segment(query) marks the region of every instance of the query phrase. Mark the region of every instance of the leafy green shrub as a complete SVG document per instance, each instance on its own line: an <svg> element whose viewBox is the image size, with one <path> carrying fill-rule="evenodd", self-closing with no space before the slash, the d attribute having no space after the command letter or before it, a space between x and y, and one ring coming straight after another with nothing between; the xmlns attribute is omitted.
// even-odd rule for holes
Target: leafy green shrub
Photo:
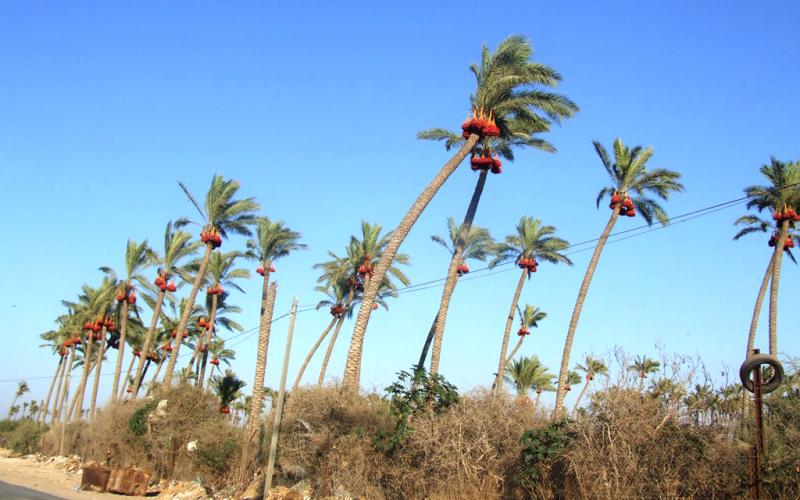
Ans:
<svg viewBox="0 0 800 500"><path fill-rule="evenodd" d="M456 386L447 382L445 378L438 374L429 375L424 369L414 369L412 373L402 371L398 373L398 380L384 390L390 398L390 406L392 415L397 419L395 427L392 433L381 432L376 438L377 447L391 454L401 444L412 430L411 423L414 417L426 412L440 414L459 401L459 397Z"/></svg>
<svg viewBox="0 0 800 500"><path fill-rule="evenodd" d="M151 411L155 408L157 402L151 401L135 411L129 419L129 428L132 434L136 436L142 436L146 434L147 430L147 417Z"/></svg>
<svg viewBox="0 0 800 500"><path fill-rule="evenodd" d="M211 470L222 470L227 469L238 454L239 448L238 442L234 439L230 437L221 442L200 446L197 451L197 462L202 466Z"/></svg>

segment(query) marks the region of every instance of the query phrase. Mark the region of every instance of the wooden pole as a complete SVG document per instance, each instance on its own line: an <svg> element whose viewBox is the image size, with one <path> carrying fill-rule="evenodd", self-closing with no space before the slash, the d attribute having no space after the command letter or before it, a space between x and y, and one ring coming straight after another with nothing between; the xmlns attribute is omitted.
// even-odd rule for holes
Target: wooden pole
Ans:
<svg viewBox="0 0 800 500"><path fill-rule="evenodd" d="M271 488L278 442L281 419L282 415L286 381L293 333L298 304L298 298L294 297L292 302L289 325L279 389L277 405L275 408L275 414L266 474L264 494L266 498Z"/></svg>

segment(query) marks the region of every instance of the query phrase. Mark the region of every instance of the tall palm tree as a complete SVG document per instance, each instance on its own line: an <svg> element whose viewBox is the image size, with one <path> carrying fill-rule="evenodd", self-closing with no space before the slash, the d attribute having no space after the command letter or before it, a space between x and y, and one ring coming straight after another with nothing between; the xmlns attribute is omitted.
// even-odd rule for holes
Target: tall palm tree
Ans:
<svg viewBox="0 0 800 500"><path fill-rule="evenodd" d="M253 388L256 399L262 397L269 342L270 328L274 307L275 289L272 294L272 302L270 302L270 276L274 269L273 265L277 260L286 257L293 252L307 248L305 244L300 243L301 234L287 227L283 221L271 221L264 216L256 220L256 231L255 238L247 241L248 257L256 260L260 263L257 272L263 277L261 291L261 304L259 320L259 331L257 349L256 372ZM248 417L251 432L256 429L252 424L258 420L252 420ZM260 410L251 413L259 413L258 418L260 418Z"/></svg>
<svg viewBox="0 0 800 500"><path fill-rule="evenodd" d="M351 235L346 256L339 262L329 263L323 274L325 278L332 280L347 279L355 282L354 286L364 290L373 288L383 295L392 294L396 288L393 279L406 286L411 282L397 266L409 264L409 255L395 253L394 257L382 274L379 279L374 276L374 270L377 263L381 261L385 252L393 237L392 233L388 232L382 235L382 225L361 221L361 236ZM345 379L349 376L355 388L359 385L363 342L359 343L352 338L345 369ZM376 304L377 296L373 298L372 305ZM354 350L354 341L358 344Z"/></svg>
<svg viewBox="0 0 800 500"><path fill-rule="evenodd" d="M64 373L70 345L71 345L71 337L68 332L64 329L64 324L61 322L59 330L53 330L40 334L40 337L45 343L39 347L49 347L52 353L58 356L58 360L54 374L45 399L42 403L43 410L40 415L39 421L43 423L47 414L51 398L60 374Z"/></svg>
<svg viewBox="0 0 800 500"><path fill-rule="evenodd" d="M202 242L192 242L190 233L173 228L173 222L167 222L164 235L163 253L159 253L155 250L151 253L152 263L158 267L157 278L159 290L156 300L152 306L152 318L141 349L142 355L137 366L131 393L134 399L138 394L145 364L152 362L152 356L148 356L153 351L154 339L165 298L185 282L189 282L189 269L191 265L184 262L185 259L191 256L202 246ZM176 285L172 280L176 276L183 280Z"/></svg>
<svg viewBox="0 0 800 500"><path fill-rule="evenodd" d="M211 385L220 402L220 413L230 413L229 405L240 395L240 391L246 384L243 380L239 379L232 370L226 370L224 375L218 375L212 379Z"/></svg>
<svg viewBox="0 0 800 500"><path fill-rule="evenodd" d="M637 356L632 364L628 368L629 371L635 371L640 380L639 385L640 392L643 389L645 380L649 374L657 372L660 368L660 362L657 361L645 356Z"/></svg>
<svg viewBox="0 0 800 500"><path fill-rule="evenodd" d="M266 366L267 345L271 329L274 307L277 291L277 283L272 282L267 291L266 301L262 301L262 310L261 314L265 325L263 337L259 332L259 343L257 347L256 360L256 368L254 378L251 410L248 416L248 420L246 426L248 430L243 435L243 458L247 454L250 444L258 432L261 413L265 372Z"/></svg>
<svg viewBox="0 0 800 500"><path fill-rule="evenodd" d="M9 420L12 415L11 408L13 408L18 398L22 396L30 391L30 389L26 381L19 381L14 397L11 404L9 408Z"/></svg>
<svg viewBox="0 0 800 500"><path fill-rule="evenodd" d="M618 137L613 144L614 161L612 162L605 148L597 140L592 143L611 181L611 186L602 188L597 197L597 208L606 196L610 196L611 215L596 245L580 287L568 328L559 373L558 388L553 416L559 419L563 414L566 383L570 356L575 333L589 287L603 249L610 234L620 215L635 216L638 210L647 224L651 225L656 220L665 226L669 221L666 213L652 195L667 201L671 193L683 191L683 185L679 182L680 173L659 167L648 171L647 164L653 154L653 150L649 147L636 146L632 148L626 147Z"/></svg>
<svg viewBox="0 0 800 500"><path fill-rule="evenodd" d="M235 359L236 352L233 350L225 346L225 340L220 338L215 338L210 341L208 347L208 353L211 357L210 364L211 362L212 368L209 377L213 377L215 369L219 371L220 364L224 364L229 368L231 360ZM203 375L201 372L201 378Z"/></svg>
<svg viewBox="0 0 800 500"><path fill-rule="evenodd" d="M194 347L188 366L188 371L191 372L199 352L203 350L204 358L207 358L206 348L209 341L214 334L217 323L217 311L220 299L223 295L227 298L229 293L224 290L232 288L244 293L237 280L250 279L250 270L236 267L238 259L246 255L238 251L225 252L213 251L209 261L206 273L207 292L206 297L208 315L204 329Z"/></svg>
<svg viewBox="0 0 800 500"><path fill-rule="evenodd" d="M170 385L183 336L189 320L189 316L198 291L204 281L207 267L213 250L221 245L223 240L231 233L248 236L252 234L250 228L256 221L255 211L259 210L259 204L252 198L240 199L236 198L240 185L237 180L226 180L220 175L214 175L202 207L184 184L178 183L202 218L201 240L205 243L205 250L188 297L188 306L184 310L177 328L177 334L167 367L163 382L166 387ZM190 222L187 218L176 221L176 226L182 226Z"/></svg>
<svg viewBox="0 0 800 500"><path fill-rule="evenodd" d="M453 217L448 217L447 221L448 231L447 237L436 235L431 236L432 240L445 248L451 257L451 261L440 302L439 309L427 336L418 364L418 370L423 368L429 347L433 340L433 351L431 355L431 367L430 372L434 374L438 373L441 355L441 348L449 305L457 283L457 278L469 272L466 262L471 259L485 261L491 254L494 246L494 242L488 229L472 225L472 218L466 217L464 223L458 225ZM486 170L481 172L481 177L485 182ZM482 182L476 189L482 191ZM468 210L468 215L475 215ZM473 202L477 206L477 198ZM470 226L465 229L464 224Z"/></svg>
<svg viewBox="0 0 800 500"><path fill-rule="evenodd" d="M502 383L502 376L505 364L508 358L507 352L510 335L515 313L524 284L537 270L539 261L545 261L553 264L564 263L571 265L571 260L562 253L569 245L567 241L555 236L556 227L542 224L541 220L524 215L517 224L515 233L507 236L504 243L498 244L495 250L495 257L489 264L490 268L512 261L522 270L514 293L506 320L501 347L498 369L494 385L497 393L501 394L503 390Z"/></svg>
<svg viewBox="0 0 800 500"><path fill-rule="evenodd" d="M118 394L118 399L122 399L126 392L132 392L131 382L133 379L131 374L136 360L142 358L142 347L146 331L141 321L131 321L129 325L129 331L126 340L131 349L131 358ZM120 346L122 341L120 337Z"/></svg>
<svg viewBox="0 0 800 500"><path fill-rule="evenodd" d="M424 210L442 186L465 158L484 137L495 136L506 139L546 131L551 122L558 122L563 118L573 116L578 107L565 96L542 88L555 87L561 79L560 75L550 67L531 61L533 51L529 42L522 36L510 36L501 42L493 53L484 45L480 64L474 64L470 68L476 79L476 89L469 99L474 117L463 125L465 142L445 164L417 198L392 234L390 242L378 263L374 267L374 278L369 287L365 287L364 295L356 320L348 358L355 361L360 359L364 337L374 302L384 278L402 243ZM345 373L344 385L347 390L357 391L359 386L358 371L361 363L349 362ZM513 121L514 129L508 126ZM469 224L462 226L468 230Z"/></svg>
<svg viewBox="0 0 800 500"><path fill-rule="evenodd" d="M117 296L120 338L112 388L112 400L116 400L119 390L119 383L122 370L122 364L127 333L127 327L130 303L129 299L135 291L135 282L146 287L147 279L139 273L153 263L152 252L146 239L139 243L133 240L128 240L125 255L125 277L122 281L118 280L116 271L109 267L101 267L100 270L108 274L114 282L119 282L119 291Z"/></svg>
<svg viewBox="0 0 800 500"><path fill-rule="evenodd" d="M794 228L796 222L800 221L796 211L800 210L800 162L783 163L772 156L770 163L762 166L759 171L767 178L769 184L748 186L743 190L750 199L747 204L747 209L754 208L759 212L768 211L776 222L776 227L771 244L774 244L769 308L769 350L771 355L777 355L777 319L778 295L783 252L793 244L789 236L789 229Z"/></svg>
<svg viewBox="0 0 800 500"><path fill-rule="evenodd" d="M520 327L517 333L519 338L515 346L512 350L507 359L510 360L515 356L522 344L525 338L530 334L530 330L534 328L538 328L539 324L538 323L547 317L547 313L543 312L540 308L526 304L524 310L517 305L517 311L520 323Z"/></svg>
<svg viewBox="0 0 800 500"><path fill-rule="evenodd" d="M589 355L587 355L583 364L579 364L575 367L578 371L582 371L585 375L585 384L576 401L573 409L573 413L577 412L581 401L587 391L590 384L597 375L601 375L608 376L608 368L603 362Z"/></svg>

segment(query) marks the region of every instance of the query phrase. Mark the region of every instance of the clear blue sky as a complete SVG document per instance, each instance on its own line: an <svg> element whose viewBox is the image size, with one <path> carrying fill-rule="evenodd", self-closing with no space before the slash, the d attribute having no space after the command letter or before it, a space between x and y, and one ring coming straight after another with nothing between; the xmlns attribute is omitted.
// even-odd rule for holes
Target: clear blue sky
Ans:
<svg viewBox="0 0 800 500"><path fill-rule="evenodd" d="M490 177L476 220L499 238L510 233L521 215L532 215L558 227L560 235L574 243L597 237L609 213L595 208L593 199L607 179L590 145L593 139L654 146L653 164L682 171L687 191L665 205L673 215L739 197L745 185L762 182L756 169L773 155L784 160L800 159L798 66L800 5L795 2L501 2L317 2L303 5L284 2L63 3L16 1L0 6L0 157L6 212L0 299L5 346L0 357L0 380L27 378L37 399L46 389L56 359L38 346L38 334L51 328L64 300L73 298L83 282L97 284L101 264L121 268L126 238L160 242L166 221L193 212L175 182L179 179L201 194L215 171L242 181L242 195L258 197L264 213L302 232L309 249L278 263L278 312L287 311L293 294L305 305L319 301L311 265L342 249L362 218L392 228L447 156L440 145L415 140L417 130L434 126L457 128L464 118L474 81L467 66L479 58L481 44L494 45L512 32L532 39L538 60L553 66L565 77L560 89L581 106L581 113L546 137L560 150L554 155L526 151L499 176ZM596 275L575 340L573 361L587 352L602 354L621 344L634 354L655 355L658 341L667 351L701 356L712 374L741 362L755 293L770 254L763 237L732 243L732 222L744 209L737 207L608 246ZM463 283L456 291L445 338L442 372L462 389L489 383L496 366L504 321L518 273L506 272ZM373 317L365 345L364 384L381 388L414 362L438 304L439 287L403 295ZM543 265L523 291L523 299L550 313L522 348L557 370L568 320L590 252L574 254L575 267ZM476 175L463 166L441 191L401 248L413 258L408 273L415 284L443 276L449 257L428 236L443 232L446 216L462 218ZM786 264L781 285L780 351L800 355L797 266ZM300 314L291 366L292 374L330 317L325 311ZM258 285L253 279L233 301L245 309L238 321L248 328L258 325ZM237 345L236 371L251 385L256 338L253 334ZM277 324L270 350L267 385L277 385L286 321ZM340 376L352 326L346 324L330 372ZM8 405L15 382L0 383L0 407ZM317 376L320 354L309 368L307 381ZM619 230L641 224L641 218L621 221ZM763 327L756 345L767 347ZM240 238L223 248L243 248Z"/></svg>

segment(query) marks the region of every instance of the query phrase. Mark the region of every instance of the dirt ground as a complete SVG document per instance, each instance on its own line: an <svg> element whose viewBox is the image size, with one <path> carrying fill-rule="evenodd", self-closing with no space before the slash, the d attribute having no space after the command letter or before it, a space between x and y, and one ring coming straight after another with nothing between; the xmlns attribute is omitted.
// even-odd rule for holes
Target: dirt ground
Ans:
<svg viewBox="0 0 800 500"><path fill-rule="evenodd" d="M40 461L33 457L14 457L9 450L0 449L0 481L45 493L61 498L89 500L104 499L102 500L144 498L77 490L81 481L81 470L76 460L71 461L61 457L50 459L44 458Z"/></svg>

